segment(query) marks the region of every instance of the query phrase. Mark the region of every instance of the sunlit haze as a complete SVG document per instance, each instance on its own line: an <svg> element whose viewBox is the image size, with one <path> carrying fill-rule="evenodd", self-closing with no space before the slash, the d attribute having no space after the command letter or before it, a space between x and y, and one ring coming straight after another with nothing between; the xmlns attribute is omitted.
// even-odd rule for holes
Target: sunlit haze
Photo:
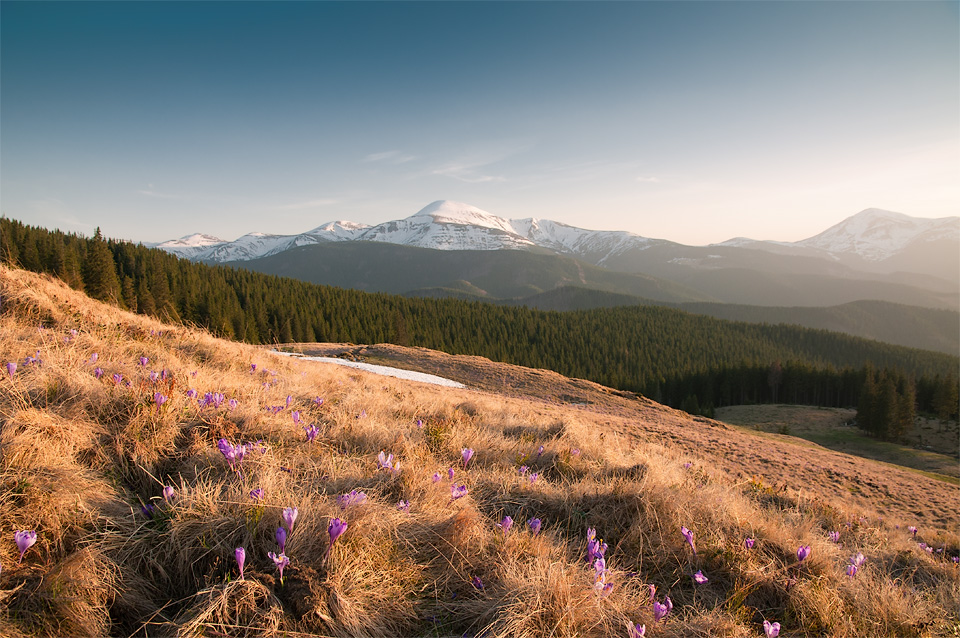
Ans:
<svg viewBox="0 0 960 638"><path fill-rule="evenodd" d="M436 199L457 200L505 218L545 218L584 228L622 230L697 246L738 236L789 241L807 238L868 207L882 208L918 217L943 217L960 213L960 17L957 2L615 2L454 3L304 2L40 3L0 2L0 213L30 224L89 234L99 225L106 236L153 243L199 231L230 240L251 231L293 235L337 219L373 224L409 216Z"/></svg>

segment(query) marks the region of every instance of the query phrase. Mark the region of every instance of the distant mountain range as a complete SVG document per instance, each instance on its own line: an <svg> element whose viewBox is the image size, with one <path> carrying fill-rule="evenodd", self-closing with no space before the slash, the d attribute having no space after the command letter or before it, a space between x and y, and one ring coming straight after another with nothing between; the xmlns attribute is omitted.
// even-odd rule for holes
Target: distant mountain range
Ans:
<svg viewBox="0 0 960 638"><path fill-rule="evenodd" d="M870 299L917 306L956 310L960 304L960 217L924 219L877 209L867 209L815 236L798 242L762 241L740 238L700 248L621 231L589 231L545 219L504 219L467 204L437 200L408 218L371 226L347 221L329 222L300 235L247 234L233 242L199 234L157 244L160 249L197 261L231 264L263 272L349 288L405 294L450 295L492 299L527 297L570 285L673 303L702 302L774 306L829 306Z"/></svg>

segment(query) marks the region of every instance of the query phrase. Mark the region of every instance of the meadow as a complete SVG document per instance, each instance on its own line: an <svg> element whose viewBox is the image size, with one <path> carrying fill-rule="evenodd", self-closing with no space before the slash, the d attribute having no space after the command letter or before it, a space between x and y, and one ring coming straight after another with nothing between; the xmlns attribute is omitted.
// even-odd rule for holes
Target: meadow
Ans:
<svg viewBox="0 0 960 638"><path fill-rule="evenodd" d="M0 475L0 636L581 636L960 636L960 516L955 485L823 448L812 449L667 408L637 396L548 372L417 350L408 353L460 371L469 389L445 388L278 356L267 349L221 340L198 328L167 324L89 299L50 277L0 266Z"/></svg>

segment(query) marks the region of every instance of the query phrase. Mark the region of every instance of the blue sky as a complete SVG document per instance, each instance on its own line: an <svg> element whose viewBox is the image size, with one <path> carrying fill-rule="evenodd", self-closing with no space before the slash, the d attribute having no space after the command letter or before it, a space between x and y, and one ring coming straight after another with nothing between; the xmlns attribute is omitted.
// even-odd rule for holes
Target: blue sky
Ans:
<svg viewBox="0 0 960 638"><path fill-rule="evenodd" d="M106 235L150 243L202 231L230 240L252 230L292 235L340 218L370 224L409 216L435 199L456 199L507 218L540 217L592 229L620 229L689 244L706 244L736 236L793 241L813 235L867 207L879 207L923 218L960 213L960 17L957 2L476 2L296 2L42 3L0 2L0 213L32 224L89 234L99 225Z"/></svg>

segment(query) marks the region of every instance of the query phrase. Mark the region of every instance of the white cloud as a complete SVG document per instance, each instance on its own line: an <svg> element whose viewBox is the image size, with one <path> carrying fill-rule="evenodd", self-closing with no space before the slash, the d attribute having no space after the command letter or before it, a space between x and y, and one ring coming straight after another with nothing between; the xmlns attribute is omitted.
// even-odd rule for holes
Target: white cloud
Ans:
<svg viewBox="0 0 960 638"><path fill-rule="evenodd" d="M408 162L416 158L414 157L416 156L404 154L399 151L391 150L367 155L363 160L365 162L388 162L394 164L399 164Z"/></svg>
<svg viewBox="0 0 960 638"><path fill-rule="evenodd" d="M449 177L468 183L504 182L506 178L502 176L483 174L476 169L481 168L486 164L474 164L452 163L437 168L431 171L431 174Z"/></svg>
<svg viewBox="0 0 960 638"><path fill-rule="evenodd" d="M309 209L332 205L337 203L337 200L328 198L326 199L317 199L283 205L273 207L273 210L300 210Z"/></svg>

